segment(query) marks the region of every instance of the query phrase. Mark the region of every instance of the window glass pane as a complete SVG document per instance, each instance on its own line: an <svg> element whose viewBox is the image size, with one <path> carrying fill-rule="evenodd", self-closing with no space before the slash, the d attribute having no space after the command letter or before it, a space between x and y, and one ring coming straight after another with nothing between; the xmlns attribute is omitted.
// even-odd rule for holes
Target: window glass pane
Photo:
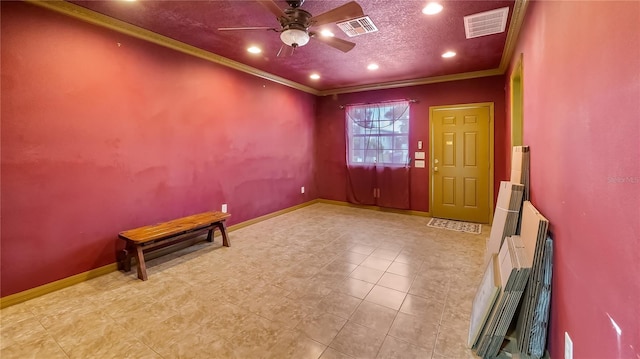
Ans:
<svg viewBox="0 0 640 359"><path fill-rule="evenodd" d="M394 132L397 133L405 133L405 134L409 132L409 120L407 119L399 119L401 120L396 120L394 124Z"/></svg>
<svg viewBox="0 0 640 359"><path fill-rule="evenodd" d="M408 149L408 136L395 136L394 139L394 149Z"/></svg>
<svg viewBox="0 0 640 359"><path fill-rule="evenodd" d="M379 136L378 139L379 139L380 147L381 150L386 150L393 149L393 137L391 136Z"/></svg>
<svg viewBox="0 0 640 359"><path fill-rule="evenodd" d="M352 150L351 162L354 163L363 163L364 161L364 152L361 150L354 150L353 152Z"/></svg>
<svg viewBox="0 0 640 359"><path fill-rule="evenodd" d="M355 135L365 134L367 130L367 129L352 121L350 121L351 123L351 133Z"/></svg>
<svg viewBox="0 0 640 359"><path fill-rule="evenodd" d="M364 162L369 164L373 164L377 163L378 155L376 150L371 149L369 150L364 151L365 155L364 158Z"/></svg>
<svg viewBox="0 0 640 359"><path fill-rule="evenodd" d="M382 157L381 163L390 164L394 163L393 160L393 150L386 150L382 152L382 154L381 159Z"/></svg>
<svg viewBox="0 0 640 359"><path fill-rule="evenodd" d="M367 137L366 146L365 144L367 150L374 150L376 151L380 149L381 148L380 139L378 136L369 136Z"/></svg>
<svg viewBox="0 0 640 359"><path fill-rule="evenodd" d="M392 163L399 164L408 164L408 150L395 150L394 153L394 162Z"/></svg>
<svg viewBox="0 0 640 359"><path fill-rule="evenodd" d="M360 150L365 148L365 137L353 137L351 148L357 150L359 149Z"/></svg>

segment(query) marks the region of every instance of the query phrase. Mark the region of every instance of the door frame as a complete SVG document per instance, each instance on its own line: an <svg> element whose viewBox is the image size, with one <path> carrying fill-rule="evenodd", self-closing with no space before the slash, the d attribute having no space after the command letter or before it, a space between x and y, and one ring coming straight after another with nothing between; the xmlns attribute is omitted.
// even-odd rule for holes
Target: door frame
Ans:
<svg viewBox="0 0 640 359"><path fill-rule="evenodd" d="M511 135L510 133L511 146L519 146L523 145L524 106L523 65L523 54L521 53L510 77L510 119Z"/></svg>
<svg viewBox="0 0 640 359"><path fill-rule="evenodd" d="M434 111L443 109L452 110L456 110L470 108L485 107L489 107L489 194L489 226L493 222L494 206L494 189L495 185L494 180L494 102L483 102L481 103L472 103L451 105L431 106L429 108L429 156L430 160L429 165L429 211L433 216L434 183L433 179L434 147L435 140L434 133L434 123L433 119L434 115Z"/></svg>

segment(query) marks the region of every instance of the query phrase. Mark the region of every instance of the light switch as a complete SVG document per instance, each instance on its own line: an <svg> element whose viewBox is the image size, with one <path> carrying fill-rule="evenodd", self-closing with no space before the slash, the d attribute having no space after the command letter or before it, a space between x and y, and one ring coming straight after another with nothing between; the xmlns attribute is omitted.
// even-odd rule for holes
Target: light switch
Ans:
<svg viewBox="0 0 640 359"><path fill-rule="evenodd" d="M417 160L421 159L424 160L425 158L425 152L415 152L415 157L413 157Z"/></svg>
<svg viewBox="0 0 640 359"><path fill-rule="evenodd" d="M423 143L422 141L418 141L418 145L417 145L419 150L421 150L423 147Z"/></svg>
<svg viewBox="0 0 640 359"><path fill-rule="evenodd" d="M425 168L425 161L423 160L415 160L414 163L414 167L419 168Z"/></svg>

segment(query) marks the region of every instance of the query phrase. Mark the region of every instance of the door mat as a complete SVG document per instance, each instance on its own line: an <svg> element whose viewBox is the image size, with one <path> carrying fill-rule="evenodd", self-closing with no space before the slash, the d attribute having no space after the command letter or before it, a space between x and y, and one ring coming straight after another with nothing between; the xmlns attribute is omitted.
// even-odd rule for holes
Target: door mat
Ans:
<svg viewBox="0 0 640 359"><path fill-rule="evenodd" d="M457 231L466 232L476 234L480 234L482 230L482 225L480 224L459 221L444 219L436 218L432 218L427 225L430 227L438 228Z"/></svg>

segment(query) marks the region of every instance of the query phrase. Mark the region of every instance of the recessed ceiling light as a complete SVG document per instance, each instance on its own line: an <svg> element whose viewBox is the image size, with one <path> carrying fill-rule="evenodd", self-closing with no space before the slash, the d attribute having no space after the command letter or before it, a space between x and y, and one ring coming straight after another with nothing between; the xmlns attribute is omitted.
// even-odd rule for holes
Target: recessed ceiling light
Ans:
<svg viewBox="0 0 640 359"><path fill-rule="evenodd" d="M320 75L315 73L313 74L311 74L310 77L311 79L316 80L320 79Z"/></svg>
<svg viewBox="0 0 640 359"><path fill-rule="evenodd" d="M376 70L380 67L377 64L373 63L372 63L367 66L367 69L372 71L375 70Z"/></svg>
<svg viewBox="0 0 640 359"><path fill-rule="evenodd" d="M427 15L433 15L438 13L442 11L443 7L443 6L438 3L434 2L430 2L432 3L427 4L422 10L423 13Z"/></svg>
<svg viewBox="0 0 640 359"><path fill-rule="evenodd" d="M261 53L262 50L259 48L255 46L252 46L248 48L247 51L251 53L256 54Z"/></svg>
<svg viewBox="0 0 640 359"><path fill-rule="evenodd" d="M452 51L448 51L444 53L441 56L444 58L450 58L456 56L456 53Z"/></svg>
<svg viewBox="0 0 640 359"><path fill-rule="evenodd" d="M334 33L327 29L323 29L325 30L322 30L320 34L325 37L333 37L335 36Z"/></svg>

